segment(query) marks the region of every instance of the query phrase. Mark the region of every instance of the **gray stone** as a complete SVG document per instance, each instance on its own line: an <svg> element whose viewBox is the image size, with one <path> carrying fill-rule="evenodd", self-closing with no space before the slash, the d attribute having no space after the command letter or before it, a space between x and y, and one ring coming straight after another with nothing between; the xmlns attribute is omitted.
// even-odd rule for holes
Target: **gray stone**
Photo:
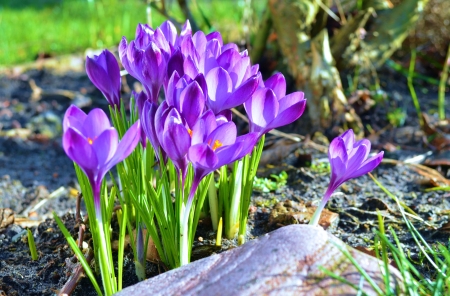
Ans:
<svg viewBox="0 0 450 296"><path fill-rule="evenodd" d="M374 290L336 246L347 247L344 243L319 227L304 225L290 225L279 229L247 243L240 247L224 253L206 258L139 283L123 290L115 295L355 295L356 291L351 286L341 283L326 275L319 267L322 266L358 286L368 295L376 295ZM349 251L356 260L384 291L384 283L381 275L379 261L375 258L348 247ZM391 266L391 286L394 287L401 282L399 272Z"/></svg>

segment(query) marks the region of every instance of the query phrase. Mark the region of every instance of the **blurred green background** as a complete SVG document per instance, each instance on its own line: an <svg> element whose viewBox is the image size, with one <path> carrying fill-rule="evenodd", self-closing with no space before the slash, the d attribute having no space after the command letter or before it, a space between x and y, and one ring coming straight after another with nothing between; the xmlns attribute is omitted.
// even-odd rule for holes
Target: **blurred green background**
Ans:
<svg viewBox="0 0 450 296"><path fill-rule="evenodd" d="M120 41L122 36L133 38L137 23L145 23L149 20L154 28L167 19L154 9L148 10L150 6L146 0L0 0L0 65L5 66L23 63L34 60L40 55L55 55L79 52L83 52L88 48L106 48L116 46ZM242 28L239 24L250 2L243 0L222 0L218 1L199 0L190 2L191 13L197 21L200 28L206 31L213 30L220 30L225 39L237 41L242 35ZM176 1L165 1L166 9L170 16L181 22L184 18L179 6ZM253 12L256 16L262 12L266 1L251 1Z"/></svg>

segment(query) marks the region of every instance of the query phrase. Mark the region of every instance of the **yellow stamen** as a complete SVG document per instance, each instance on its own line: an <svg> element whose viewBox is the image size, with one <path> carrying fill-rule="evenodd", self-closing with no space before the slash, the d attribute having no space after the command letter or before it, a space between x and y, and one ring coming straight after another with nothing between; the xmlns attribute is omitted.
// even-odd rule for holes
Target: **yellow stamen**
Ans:
<svg viewBox="0 0 450 296"><path fill-rule="evenodd" d="M217 139L214 143L213 147L212 148L214 152L216 149L221 147L222 146L224 145L218 140Z"/></svg>
<svg viewBox="0 0 450 296"><path fill-rule="evenodd" d="M188 132L190 136L191 137L192 137L193 131L192 130L188 128Z"/></svg>
<svg viewBox="0 0 450 296"><path fill-rule="evenodd" d="M88 137L87 139L89 144L92 145L93 144L93 140L92 139Z"/></svg>

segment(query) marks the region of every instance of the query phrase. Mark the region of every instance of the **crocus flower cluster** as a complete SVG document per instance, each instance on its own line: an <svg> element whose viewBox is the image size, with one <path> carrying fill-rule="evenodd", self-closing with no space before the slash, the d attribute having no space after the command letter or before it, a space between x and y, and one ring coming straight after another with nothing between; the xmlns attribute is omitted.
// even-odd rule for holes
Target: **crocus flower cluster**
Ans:
<svg viewBox="0 0 450 296"><path fill-rule="evenodd" d="M200 31L192 34L189 22L185 23L179 36L175 27L170 21L166 21L159 27L153 30L150 26L141 24L137 27L135 39L129 42L124 36L119 46L119 58L127 72L141 82L144 90L135 96L144 132L161 160L169 157L176 167L183 182L185 178L189 162L193 165L195 173L191 200L196 187L203 177L219 167L235 161L250 153L260 137L272 129L291 123L300 117L305 109L306 101L302 92L295 92L286 96L286 84L284 76L278 73L263 82L258 65L251 65L247 50L240 51L235 43L224 44L220 33L214 32L207 35ZM118 105L117 98L120 88L120 80L118 66L111 53L105 50L97 57L87 59L86 66L90 78L112 105ZM237 136L236 127L231 120L231 109L243 104L250 120L250 133L243 136ZM159 100L161 88L164 89L165 99L161 104Z"/></svg>
<svg viewBox="0 0 450 296"><path fill-rule="evenodd" d="M247 50L240 51L237 45L233 43L224 44L220 33L214 32L207 35L200 31L193 34L188 20L183 26L180 35L170 20L155 29L143 24L137 26L135 39L130 41L123 37L119 47L119 58L125 70L142 84L143 92L133 94L142 126L141 142L146 150L145 143L148 138L163 168L169 158L176 168L182 189L184 188L189 165L192 165L194 173L190 190L181 223L185 229L196 190L203 178L215 170L240 159L252 152L259 139L270 130L290 123L298 119L305 110L306 102L303 92L295 92L286 96L286 83L283 74L277 74L264 81L257 65L252 65ZM90 79L100 89L111 105L119 105L116 99L120 91L120 77L119 66L111 53L105 50L98 56L87 59L86 66ZM232 109L243 104L250 120L249 134L238 135L236 126L232 120ZM143 133L147 139L142 138Z"/></svg>
<svg viewBox="0 0 450 296"><path fill-rule="evenodd" d="M320 217L320 214L333 193L340 185L349 180L363 175L370 172L378 166L382 160L384 152L380 152L375 156L368 158L371 148L371 144L369 140L365 139L355 142L355 137L352 129L345 131L341 136L334 139L329 146L328 156L331 168L331 176L329 185L323 197L322 201L310 222L313 225L317 225Z"/></svg>

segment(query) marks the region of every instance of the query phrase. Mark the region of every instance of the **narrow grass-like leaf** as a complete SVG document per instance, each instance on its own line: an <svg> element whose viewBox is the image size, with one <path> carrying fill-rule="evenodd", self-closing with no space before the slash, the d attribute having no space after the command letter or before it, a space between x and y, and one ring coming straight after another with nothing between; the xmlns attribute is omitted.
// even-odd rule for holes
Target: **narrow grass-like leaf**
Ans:
<svg viewBox="0 0 450 296"><path fill-rule="evenodd" d="M123 204L125 205L122 205L122 210L118 211L117 217L118 217L120 231L119 238L118 260L118 291L122 290L123 272L124 247L125 245L125 238L127 226L127 205ZM118 213L120 212L121 214Z"/></svg>
<svg viewBox="0 0 450 296"><path fill-rule="evenodd" d="M30 229L27 229L27 233L28 243L32 259L34 261L38 260L38 256L35 241L33 235Z"/></svg>
<svg viewBox="0 0 450 296"><path fill-rule="evenodd" d="M98 294L99 295L103 295L92 271L82 252L78 247L75 241L72 237L67 229L55 212L53 212L53 215L54 219L58 225L65 238L76 255L78 259L83 267L86 274L89 278L95 289Z"/></svg>
<svg viewBox="0 0 450 296"><path fill-rule="evenodd" d="M443 70L441 74L440 83L439 81L438 102L438 106L439 118L440 120L444 120L446 119L445 110L445 92L448 75L450 59L450 45L449 45L444 63Z"/></svg>
<svg viewBox="0 0 450 296"><path fill-rule="evenodd" d="M363 291L361 291L360 287L352 283L346 279L327 269L322 266L319 266L319 270L320 270L330 277L344 284L346 284L350 286L357 291L359 295L369 295Z"/></svg>
<svg viewBox="0 0 450 296"><path fill-rule="evenodd" d="M334 242L332 242L344 255L355 267L361 275L365 278L376 293L380 295L384 295L385 293L384 292L371 277L367 273L359 264L353 257L345 246L343 247L338 244Z"/></svg>
<svg viewBox="0 0 450 296"><path fill-rule="evenodd" d="M415 65L416 53L415 49L414 48L411 52L410 64L408 74L407 82L413 102L413 103L415 107L418 119L421 127L423 128L424 123L423 121L422 114L419 102L414 87L413 82L413 78Z"/></svg>

